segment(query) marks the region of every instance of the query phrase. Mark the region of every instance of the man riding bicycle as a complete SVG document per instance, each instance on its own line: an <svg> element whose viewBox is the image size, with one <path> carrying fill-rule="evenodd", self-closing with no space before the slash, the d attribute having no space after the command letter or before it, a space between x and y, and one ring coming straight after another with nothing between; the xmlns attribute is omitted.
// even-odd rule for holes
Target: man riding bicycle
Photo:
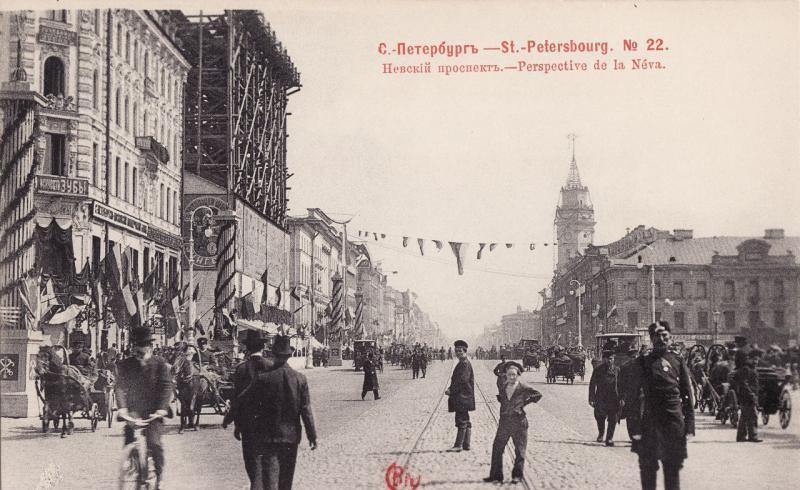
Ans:
<svg viewBox="0 0 800 490"><path fill-rule="evenodd" d="M152 334L148 327L136 327L131 329L132 357L127 358L119 363L115 389L119 417L124 418L147 419L153 416L164 417L168 415L169 405L174 390L169 367L163 359L152 355ZM144 432L148 450L153 458L157 479L156 488L160 488L165 460L161 439L163 428L163 420L159 418L151 422ZM124 431L126 445L134 441L133 429L127 424Z"/></svg>

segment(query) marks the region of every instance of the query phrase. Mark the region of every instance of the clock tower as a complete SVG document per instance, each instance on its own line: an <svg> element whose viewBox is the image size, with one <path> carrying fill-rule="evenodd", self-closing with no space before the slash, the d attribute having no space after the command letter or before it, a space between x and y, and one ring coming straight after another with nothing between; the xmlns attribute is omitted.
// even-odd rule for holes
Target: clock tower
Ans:
<svg viewBox="0 0 800 490"><path fill-rule="evenodd" d="M555 220L558 253L557 270L563 272L571 258L582 253L593 241L594 227L595 223L593 206L591 202L588 187L582 185L575 157L574 144L574 136L570 136L573 143L573 153L566 185L561 188L559 203L556 209Z"/></svg>

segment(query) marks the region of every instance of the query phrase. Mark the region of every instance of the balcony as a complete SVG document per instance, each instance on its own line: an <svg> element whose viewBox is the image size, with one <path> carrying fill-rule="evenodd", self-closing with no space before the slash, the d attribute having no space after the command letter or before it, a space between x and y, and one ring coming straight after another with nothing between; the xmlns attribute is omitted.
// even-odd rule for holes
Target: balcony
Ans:
<svg viewBox="0 0 800 490"><path fill-rule="evenodd" d="M170 159L168 149L162 145L152 136L137 136L135 139L136 147L144 153L155 158L159 163L166 165Z"/></svg>

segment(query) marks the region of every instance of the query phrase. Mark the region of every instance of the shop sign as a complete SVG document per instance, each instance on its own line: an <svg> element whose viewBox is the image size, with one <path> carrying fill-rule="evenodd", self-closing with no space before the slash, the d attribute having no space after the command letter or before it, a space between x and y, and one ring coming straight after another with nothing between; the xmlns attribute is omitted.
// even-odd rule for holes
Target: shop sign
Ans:
<svg viewBox="0 0 800 490"><path fill-rule="evenodd" d="M157 228L150 226L147 230L147 237L155 242L173 249L180 250L183 246L183 241L181 237L176 236Z"/></svg>
<svg viewBox="0 0 800 490"><path fill-rule="evenodd" d="M36 175L36 189L37 193L79 196L87 196L89 187L88 180L84 179L73 178L50 175Z"/></svg>
<svg viewBox="0 0 800 490"><path fill-rule="evenodd" d="M93 217L115 224L144 236L148 236L148 225L141 221L120 211L116 210L98 202L93 202L92 213Z"/></svg>
<svg viewBox="0 0 800 490"><path fill-rule="evenodd" d="M229 209L225 200L215 196L200 196L188 201L184 208L183 236L188 236L191 232L194 242L194 266L199 269L215 269L217 264L217 242L220 231L220 226L215 218L221 211ZM186 256L190 256L189 244L187 239L184 245Z"/></svg>

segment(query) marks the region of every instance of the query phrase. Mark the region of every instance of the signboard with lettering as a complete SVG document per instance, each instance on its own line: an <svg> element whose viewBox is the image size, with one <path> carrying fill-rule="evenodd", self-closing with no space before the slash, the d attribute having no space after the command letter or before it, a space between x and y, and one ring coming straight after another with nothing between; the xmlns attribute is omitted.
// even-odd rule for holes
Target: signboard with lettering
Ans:
<svg viewBox="0 0 800 490"><path fill-rule="evenodd" d="M194 242L194 266L198 269L216 269L217 259L217 243L220 227L214 218L220 211L229 209L227 203L224 199L214 196L208 196L196 197L192 199L187 196L187 202L184 208L183 234L187 239L191 232ZM189 257L188 238L184 244L187 258Z"/></svg>
<svg viewBox="0 0 800 490"><path fill-rule="evenodd" d="M173 249L180 250L183 246L183 242L182 238L154 227L150 226L147 230L147 237L155 242Z"/></svg>
<svg viewBox="0 0 800 490"><path fill-rule="evenodd" d="M0 381L19 381L19 354L0 354Z"/></svg>
<svg viewBox="0 0 800 490"><path fill-rule="evenodd" d="M48 43L67 46L73 45L76 43L77 33L69 30L49 26L41 25L39 28L38 41Z"/></svg>
<svg viewBox="0 0 800 490"><path fill-rule="evenodd" d="M50 194L84 196L88 195L89 184L87 179L72 178L52 175L36 175L36 189L37 193Z"/></svg>
<svg viewBox="0 0 800 490"><path fill-rule="evenodd" d="M118 211L99 202L93 202L92 213L93 217L112 223L144 236L148 236L148 226L147 224L120 211Z"/></svg>

